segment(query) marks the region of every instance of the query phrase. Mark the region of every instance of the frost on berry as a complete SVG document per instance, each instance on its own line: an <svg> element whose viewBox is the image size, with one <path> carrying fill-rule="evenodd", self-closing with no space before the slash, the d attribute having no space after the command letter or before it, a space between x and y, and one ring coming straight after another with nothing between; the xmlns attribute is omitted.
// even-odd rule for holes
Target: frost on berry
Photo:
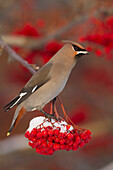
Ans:
<svg viewBox="0 0 113 170"><path fill-rule="evenodd" d="M75 128L71 125L69 125L66 121L62 120L60 121L56 121L53 119L51 119L51 122L49 119L42 116L40 116L31 120L30 125L25 134L25 137L28 138L29 142L29 146L30 146L35 149L37 153L44 155L52 155L55 151L60 150L64 150L68 151L71 150L75 151L76 150L80 147L84 146L84 144L88 143L91 138L91 132L88 130L79 128Z"/></svg>

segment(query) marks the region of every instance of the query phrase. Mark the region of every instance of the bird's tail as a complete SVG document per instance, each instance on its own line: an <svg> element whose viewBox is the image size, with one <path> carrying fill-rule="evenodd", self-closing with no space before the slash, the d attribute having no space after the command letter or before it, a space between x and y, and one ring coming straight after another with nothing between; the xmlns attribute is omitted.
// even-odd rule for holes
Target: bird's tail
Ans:
<svg viewBox="0 0 113 170"><path fill-rule="evenodd" d="M18 123L22 118L26 112L26 109L25 108L21 106L21 103L17 108L14 115L13 120L10 127L9 131L7 132L7 136L9 136L14 128L15 128Z"/></svg>
<svg viewBox="0 0 113 170"><path fill-rule="evenodd" d="M16 105L20 98L20 96L16 96L13 100L3 107L4 110L5 108L5 113L7 111Z"/></svg>

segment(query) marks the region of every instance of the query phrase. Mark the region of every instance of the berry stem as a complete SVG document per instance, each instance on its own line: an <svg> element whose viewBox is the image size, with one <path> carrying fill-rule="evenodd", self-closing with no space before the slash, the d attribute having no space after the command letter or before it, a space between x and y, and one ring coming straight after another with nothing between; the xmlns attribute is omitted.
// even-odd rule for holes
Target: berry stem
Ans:
<svg viewBox="0 0 113 170"><path fill-rule="evenodd" d="M81 130L83 129L79 127L74 124L72 120L67 116L69 115L67 115L62 102L59 96L58 95L58 99L62 109L64 116L64 117L69 125L69 121L73 126L73 127Z"/></svg>

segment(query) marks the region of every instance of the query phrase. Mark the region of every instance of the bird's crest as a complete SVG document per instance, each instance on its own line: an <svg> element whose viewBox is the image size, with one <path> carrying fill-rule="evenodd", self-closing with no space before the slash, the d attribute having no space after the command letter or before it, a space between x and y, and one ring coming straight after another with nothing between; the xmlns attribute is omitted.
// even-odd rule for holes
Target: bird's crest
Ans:
<svg viewBox="0 0 113 170"><path fill-rule="evenodd" d="M74 45L82 49L83 49L85 48L78 43L70 40L64 40L61 42L72 44L70 45Z"/></svg>

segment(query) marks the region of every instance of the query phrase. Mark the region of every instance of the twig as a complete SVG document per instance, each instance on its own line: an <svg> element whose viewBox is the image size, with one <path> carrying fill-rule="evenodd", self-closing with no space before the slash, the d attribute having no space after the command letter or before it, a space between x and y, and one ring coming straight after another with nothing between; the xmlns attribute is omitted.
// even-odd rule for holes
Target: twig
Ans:
<svg viewBox="0 0 113 170"><path fill-rule="evenodd" d="M7 53L8 51L9 56L10 55L16 60L20 63L26 68L33 74L36 72L33 68L27 61L22 58L12 49L0 38L0 44L1 48L5 50Z"/></svg>
<svg viewBox="0 0 113 170"><path fill-rule="evenodd" d="M3 155L14 152L15 151L20 150L24 150L29 148L29 147L27 143L28 143L27 138L26 140L23 134L21 135L15 135L5 139L1 140L0 141L0 156ZM13 146L12 144L13 142Z"/></svg>
<svg viewBox="0 0 113 170"><path fill-rule="evenodd" d="M113 161L111 162L110 163L106 165L102 168L99 170L113 170Z"/></svg>

